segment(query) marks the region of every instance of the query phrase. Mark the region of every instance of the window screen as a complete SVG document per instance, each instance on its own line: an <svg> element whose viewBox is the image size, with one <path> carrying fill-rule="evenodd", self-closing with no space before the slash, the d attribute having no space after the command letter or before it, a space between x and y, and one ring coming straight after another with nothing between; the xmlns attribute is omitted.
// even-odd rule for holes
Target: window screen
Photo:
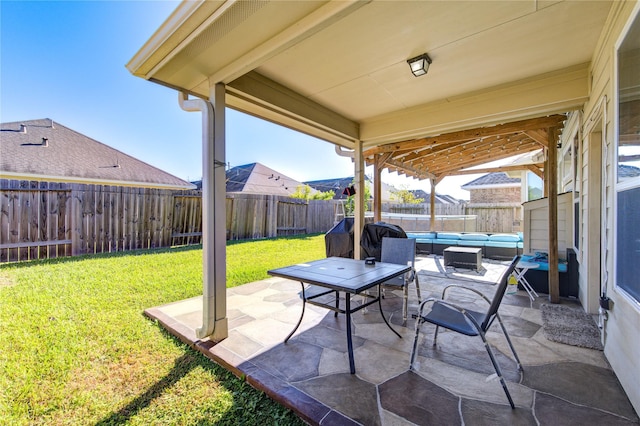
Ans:
<svg viewBox="0 0 640 426"><path fill-rule="evenodd" d="M617 285L628 293L638 301L640 301L640 191L640 187L618 192L617 224L618 228L617 248L616 253L617 261Z"/></svg>

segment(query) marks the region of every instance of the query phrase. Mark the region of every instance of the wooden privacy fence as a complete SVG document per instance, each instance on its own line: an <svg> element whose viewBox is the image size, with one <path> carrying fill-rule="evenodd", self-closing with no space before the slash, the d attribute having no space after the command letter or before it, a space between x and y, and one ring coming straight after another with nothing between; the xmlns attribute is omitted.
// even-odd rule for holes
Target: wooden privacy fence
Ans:
<svg viewBox="0 0 640 426"><path fill-rule="evenodd" d="M506 233L522 231L521 219L522 211L521 206L511 205L507 206L498 204L477 205L459 204L435 204L435 213L437 217L435 231L440 231ZM382 204L382 210L392 213L430 216L430 204L426 203L414 204ZM462 229L458 224L454 224L454 219L450 216L475 216L474 224L463 223ZM425 225L413 226L421 229L414 230L429 230L429 223ZM445 222L449 222L449 226L444 226Z"/></svg>
<svg viewBox="0 0 640 426"><path fill-rule="evenodd" d="M252 194L227 194L226 203L226 219L227 239L231 240L260 238L302 234L309 234L326 232L334 225L335 207L336 203L332 200L312 200L308 201L281 196Z"/></svg>
<svg viewBox="0 0 640 426"><path fill-rule="evenodd" d="M163 189L12 180L0 179L0 262L8 262L181 245L200 244L202 236L202 199L200 191L178 191ZM306 201L282 196L245 194L226 194L226 239L250 239L327 232L339 216L339 201L327 200ZM439 207L436 212L440 218L453 219L452 215L472 215L476 217L473 230L464 224L464 231L494 232L512 232L520 230L519 208L473 207L456 205ZM428 215L428 208L424 205L394 205L385 207L395 212L390 215ZM417 231L428 230L428 219L421 225L416 225ZM415 230L403 222L398 224ZM386 217L389 222L394 223L391 217Z"/></svg>
<svg viewBox="0 0 640 426"><path fill-rule="evenodd" d="M0 262L8 262L149 248L155 248L200 243L202 236L202 199L200 191L178 191L174 190L0 179ZM307 202L286 197L259 195L227 194L227 239L260 238L299 234L327 232L333 225L334 205L332 201L313 201Z"/></svg>

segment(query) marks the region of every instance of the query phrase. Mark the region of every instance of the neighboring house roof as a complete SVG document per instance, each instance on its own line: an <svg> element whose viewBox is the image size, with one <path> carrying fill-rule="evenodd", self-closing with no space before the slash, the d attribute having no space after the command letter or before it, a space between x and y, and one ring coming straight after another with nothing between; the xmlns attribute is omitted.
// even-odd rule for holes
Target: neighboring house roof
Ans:
<svg viewBox="0 0 640 426"><path fill-rule="evenodd" d="M302 183L287 176L260 163L252 163L234 167L226 171L226 193L242 193L289 196L295 192ZM202 181L197 181L193 182L199 190L202 188Z"/></svg>
<svg viewBox="0 0 640 426"><path fill-rule="evenodd" d="M435 197L435 204L460 204L461 201L454 198L448 195L443 195L436 192ZM415 197L423 199L423 203L430 203L430 194L423 190L411 190Z"/></svg>
<svg viewBox="0 0 640 426"><path fill-rule="evenodd" d="M354 180L353 176L350 177L336 178L320 180L310 181L303 182L308 185L312 188L318 191L323 192L333 191L334 195L333 199L345 199L349 196L343 194L344 189L352 185ZM365 177L365 181L368 182L368 178Z"/></svg>
<svg viewBox="0 0 640 426"><path fill-rule="evenodd" d="M10 179L88 183L106 185L161 188L172 189L192 189L193 185L188 182L77 132L47 118L43 119L4 123L0 123L0 177Z"/></svg>
<svg viewBox="0 0 640 426"><path fill-rule="evenodd" d="M321 192L334 191L334 195L333 199L345 199L349 197L343 193L344 189L353 185L354 177L350 175L349 177L337 178L304 182L304 183ZM395 189L391 186L382 182L381 193L381 198L383 202L388 202L392 201L392 194ZM365 184L369 190L370 195L373 196L373 182L365 175Z"/></svg>
<svg viewBox="0 0 640 426"><path fill-rule="evenodd" d="M461 186L462 189L468 190L475 189L496 188L515 187L519 187L521 182L520 178L509 177L505 172L497 172L484 175Z"/></svg>

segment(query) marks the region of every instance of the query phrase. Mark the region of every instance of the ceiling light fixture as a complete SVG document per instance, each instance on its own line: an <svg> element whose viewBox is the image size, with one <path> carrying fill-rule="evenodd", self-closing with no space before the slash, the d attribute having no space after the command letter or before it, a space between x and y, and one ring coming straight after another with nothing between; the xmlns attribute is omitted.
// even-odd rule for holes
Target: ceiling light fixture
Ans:
<svg viewBox="0 0 640 426"><path fill-rule="evenodd" d="M415 77L418 77L426 74L428 70L429 66L432 62L431 58L425 53L424 54L417 56L406 61L410 66L411 71Z"/></svg>

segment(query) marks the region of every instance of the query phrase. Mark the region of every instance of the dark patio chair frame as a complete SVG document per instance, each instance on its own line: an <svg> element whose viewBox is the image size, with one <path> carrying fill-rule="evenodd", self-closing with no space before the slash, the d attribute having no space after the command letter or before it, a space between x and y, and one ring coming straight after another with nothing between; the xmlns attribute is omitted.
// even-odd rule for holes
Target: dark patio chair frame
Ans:
<svg viewBox="0 0 640 426"><path fill-rule="evenodd" d="M446 287L443 291L441 299L435 298L429 298L420 304L415 329L415 335L410 362L410 370L413 370L420 328L423 323L428 322L436 325L433 343L434 348L436 346L439 327L443 327L468 336L480 336L489 355L491 361L512 409L516 407L515 406L504 379L500 367L486 338L486 333L497 317L501 328L515 359L519 371L523 371L522 365L498 311L500 305L507 288L508 278L513 272L516 265L521 258L517 255L501 277L494 298L490 300L480 292L474 289L455 284ZM464 308L444 300L447 292L451 287L473 292L486 301L489 305L487 312L478 312ZM432 304L431 309L427 314L422 314L426 304Z"/></svg>
<svg viewBox="0 0 640 426"><path fill-rule="evenodd" d="M405 274L395 278L394 280L387 281L381 284L384 293L384 288L399 289L403 289L403 325L406 325L408 314L408 288L411 283L415 282L418 303L421 303L421 297L419 280L417 272L415 268L416 246L416 240L409 238L399 238L383 237L381 247L381 261L383 262L406 265L410 264L412 270Z"/></svg>

